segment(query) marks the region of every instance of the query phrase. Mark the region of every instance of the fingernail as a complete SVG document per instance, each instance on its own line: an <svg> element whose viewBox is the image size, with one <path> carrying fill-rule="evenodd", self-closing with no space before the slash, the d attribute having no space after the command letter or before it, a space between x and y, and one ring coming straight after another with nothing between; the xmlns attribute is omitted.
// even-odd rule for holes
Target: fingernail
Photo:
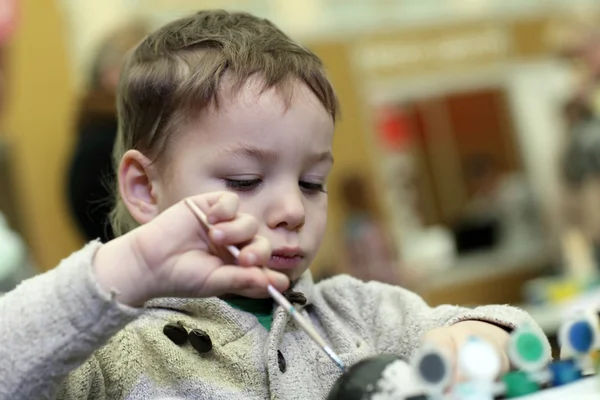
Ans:
<svg viewBox="0 0 600 400"><path fill-rule="evenodd" d="M225 234L223 231L219 230L213 230L211 235L214 241L220 242L221 241L225 238Z"/></svg>
<svg viewBox="0 0 600 400"><path fill-rule="evenodd" d="M257 257L253 254L252 253L248 255L247 258L248 263L255 265L257 260Z"/></svg>

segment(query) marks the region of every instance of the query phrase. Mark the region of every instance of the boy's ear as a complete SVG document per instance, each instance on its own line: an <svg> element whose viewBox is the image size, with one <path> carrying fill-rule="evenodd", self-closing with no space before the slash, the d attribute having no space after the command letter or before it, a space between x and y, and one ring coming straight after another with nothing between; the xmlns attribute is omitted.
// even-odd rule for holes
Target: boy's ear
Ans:
<svg viewBox="0 0 600 400"><path fill-rule="evenodd" d="M155 183L157 177L151 161L147 157L137 150L129 150L122 157L118 172L119 191L121 198L131 215L138 223L143 224L147 223L159 214Z"/></svg>

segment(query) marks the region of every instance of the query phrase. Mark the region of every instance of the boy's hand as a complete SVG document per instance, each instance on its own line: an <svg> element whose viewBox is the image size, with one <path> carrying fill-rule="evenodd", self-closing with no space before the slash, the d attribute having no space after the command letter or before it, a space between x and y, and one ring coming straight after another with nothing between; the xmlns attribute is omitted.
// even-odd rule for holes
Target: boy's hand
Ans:
<svg viewBox="0 0 600 400"><path fill-rule="evenodd" d="M457 365L457 357L460 347L472 336L477 336L492 345L498 352L501 362L501 374L508 372L510 365L509 359L506 350L510 336L508 332L499 327L489 323L478 321L463 321L451 326L433 329L425 334L423 341L436 347L447 353L450 358L454 372L454 381L457 382L465 379Z"/></svg>
<svg viewBox="0 0 600 400"><path fill-rule="evenodd" d="M94 269L103 288L117 290L117 300L127 305L140 306L149 299L160 297L211 297L229 293L252 297L266 297L269 283L282 292L288 288L289 280L285 275L271 270L265 271L258 266L268 263L271 253L270 242L257 234L259 226L255 218L247 214L238 214L239 202L238 196L229 192L217 192L195 196L190 198L206 215L213 228L208 232L183 200L167 209L150 222L102 246L94 257ZM224 247L231 244L239 246L241 251L237 263Z"/></svg>

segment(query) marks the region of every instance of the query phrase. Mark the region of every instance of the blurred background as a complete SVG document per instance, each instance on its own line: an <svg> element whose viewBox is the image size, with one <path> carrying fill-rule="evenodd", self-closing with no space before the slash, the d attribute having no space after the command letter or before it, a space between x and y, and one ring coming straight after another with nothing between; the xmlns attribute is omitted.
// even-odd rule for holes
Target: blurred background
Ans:
<svg viewBox="0 0 600 400"><path fill-rule="evenodd" d="M111 181L110 152L116 131L114 90L123 54L150 30L178 16L207 7L247 11L269 18L322 57L341 100L342 115L335 137L336 166L329 182L330 217L326 241L312 271L316 280L340 273L401 285L417 292L433 305L444 303L471 305L494 303L520 305L529 311L552 337L565 314L600 302L600 56L600 4L596 1L570 0L254 0L241 1L161 0L107 0L91 2L76 0L0 0L0 291L8 291L24 278L50 269L92 237L110 241L111 233L103 220L107 207L105 183Z"/></svg>

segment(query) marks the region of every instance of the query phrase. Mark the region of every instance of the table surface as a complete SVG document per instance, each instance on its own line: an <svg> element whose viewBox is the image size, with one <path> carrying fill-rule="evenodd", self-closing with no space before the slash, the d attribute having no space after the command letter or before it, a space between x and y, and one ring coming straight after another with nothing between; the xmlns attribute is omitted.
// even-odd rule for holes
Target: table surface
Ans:
<svg viewBox="0 0 600 400"><path fill-rule="evenodd" d="M547 335L552 335L557 333L561 325L566 319L577 311L582 311L591 309L596 309L600 303L600 289L596 289L571 300L560 304L532 305L517 305L530 314Z"/></svg>
<svg viewBox="0 0 600 400"><path fill-rule="evenodd" d="M560 387L547 389L534 394L521 397L516 398L522 400L585 400L600 399L600 376L592 376L571 384Z"/></svg>
<svg viewBox="0 0 600 400"><path fill-rule="evenodd" d="M494 250L478 252L468 255L458 257L453 266L439 271L433 271L426 279L422 289L427 290L452 286L469 282L492 278L496 276L509 274L527 269L543 272L552 258L552 249L548 244L538 240L515 245L500 247Z"/></svg>
<svg viewBox="0 0 600 400"><path fill-rule="evenodd" d="M537 306L523 305L517 305L530 314L533 318L547 335L553 335L557 333L563 320L561 312L557 312L557 307L552 305Z"/></svg>

